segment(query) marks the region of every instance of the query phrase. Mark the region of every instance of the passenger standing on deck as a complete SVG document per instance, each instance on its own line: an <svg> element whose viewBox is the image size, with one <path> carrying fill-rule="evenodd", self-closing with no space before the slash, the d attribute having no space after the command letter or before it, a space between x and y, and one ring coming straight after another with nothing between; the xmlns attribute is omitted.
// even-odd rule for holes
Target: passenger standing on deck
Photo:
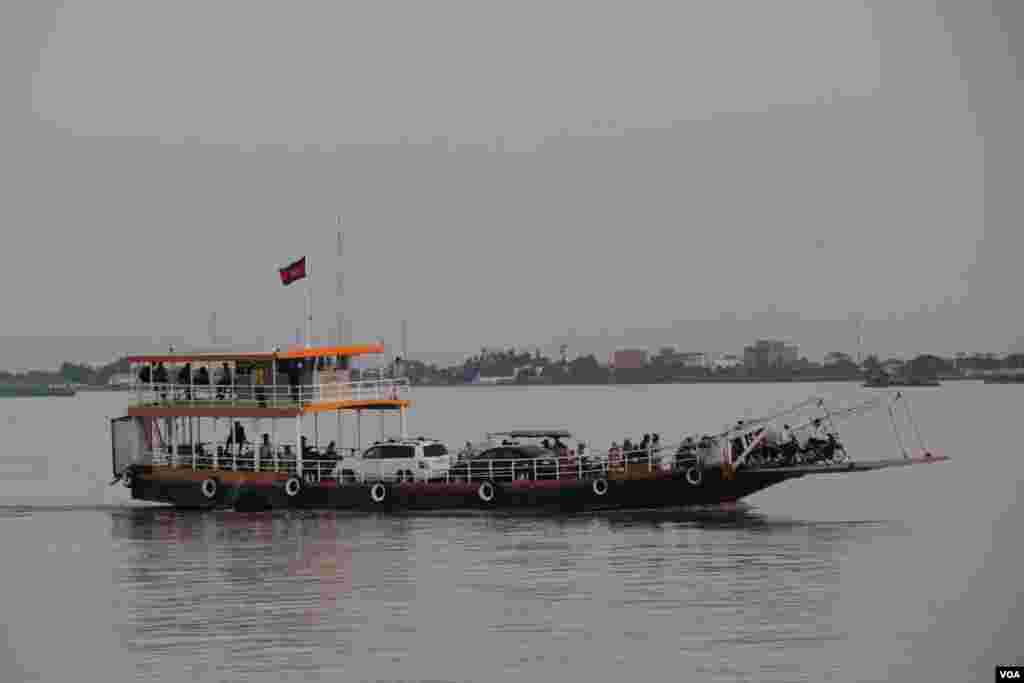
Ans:
<svg viewBox="0 0 1024 683"><path fill-rule="evenodd" d="M739 432L732 440L732 457L734 460L740 456L744 452L746 447L743 433ZM741 419L736 424L736 430L740 431L744 423Z"/></svg>
<svg viewBox="0 0 1024 683"><path fill-rule="evenodd" d="M611 467L617 467L621 456L621 451L617 443L613 441L608 451L605 464Z"/></svg>
<svg viewBox="0 0 1024 683"><path fill-rule="evenodd" d="M187 401L191 399L191 384L192 374L191 363L187 362L178 372L177 383L183 387L184 395Z"/></svg>
<svg viewBox="0 0 1024 683"><path fill-rule="evenodd" d="M256 395L259 407L266 407L266 391L265 387L267 383L267 377L269 373L268 369L263 367L257 367L255 370L255 375Z"/></svg>
<svg viewBox="0 0 1024 683"><path fill-rule="evenodd" d="M799 439L788 424L784 425L782 442L781 447L782 458L783 464L792 465L796 464L797 460L797 455L800 449Z"/></svg>
<svg viewBox="0 0 1024 683"><path fill-rule="evenodd" d="M217 398L221 399L225 398L232 383L231 378L231 370L227 362L223 362L221 368L218 373L217 380Z"/></svg>
<svg viewBox="0 0 1024 683"><path fill-rule="evenodd" d="M563 443L558 455L559 463L560 478L565 479L569 479L576 478L578 473L578 466L576 458L572 450L568 449Z"/></svg>
<svg viewBox="0 0 1024 683"><path fill-rule="evenodd" d="M292 361L288 366L288 379L291 391L292 398L297 404L300 400L300 390L299 386L301 370L297 361Z"/></svg>
<svg viewBox="0 0 1024 683"><path fill-rule="evenodd" d="M234 453L236 457L241 455L242 447L247 441L244 429L240 421L235 421L233 429L229 430L229 435L226 444L229 453Z"/></svg>
<svg viewBox="0 0 1024 683"><path fill-rule="evenodd" d="M274 455L272 447L269 441L269 435L264 432L262 443L259 450L259 453L261 464L273 459L275 461L274 465L276 470L276 459Z"/></svg>
<svg viewBox="0 0 1024 683"><path fill-rule="evenodd" d="M248 443L244 429L244 428L240 421L236 420L234 426L234 439L236 444L240 447L243 445Z"/></svg>
<svg viewBox="0 0 1024 683"><path fill-rule="evenodd" d="M160 395L161 399L166 400L167 396L167 390L166 386L168 382L168 374L163 362L159 362L156 367L153 374L153 379L155 384L160 385Z"/></svg>

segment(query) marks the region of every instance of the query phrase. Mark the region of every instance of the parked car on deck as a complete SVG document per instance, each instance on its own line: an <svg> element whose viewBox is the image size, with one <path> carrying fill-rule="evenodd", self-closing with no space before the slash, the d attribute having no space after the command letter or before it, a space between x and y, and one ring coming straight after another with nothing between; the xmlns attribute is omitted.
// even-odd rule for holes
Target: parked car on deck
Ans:
<svg viewBox="0 0 1024 683"><path fill-rule="evenodd" d="M506 482L521 479L552 479L556 477L558 457L554 452L532 444L504 444L481 451L461 460L450 468L449 474L450 478L457 481L481 481L485 480Z"/></svg>
<svg viewBox="0 0 1024 683"><path fill-rule="evenodd" d="M359 481L385 481L390 482L444 480L453 459L444 443L439 441L421 438L417 439L391 440L374 443L360 455L346 457L340 460L335 469L335 475L339 481L349 483Z"/></svg>

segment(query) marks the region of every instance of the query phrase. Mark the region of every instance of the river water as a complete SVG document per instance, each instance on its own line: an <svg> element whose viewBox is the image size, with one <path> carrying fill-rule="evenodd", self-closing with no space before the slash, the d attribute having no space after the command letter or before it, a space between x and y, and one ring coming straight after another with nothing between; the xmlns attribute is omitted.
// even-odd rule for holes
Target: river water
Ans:
<svg viewBox="0 0 1024 683"><path fill-rule="evenodd" d="M733 508L550 517L501 516L477 513L382 516L324 512L181 512L131 501L122 486L112 486L108 418L122 414L129 394L82 394L73 398L4 399L0 405L0 528L4 579L0 586L0 681L141 680L192 681L342 680L347 681L690 681L991 681L996 664L1024 664L1024 615L1020 607L1024 461L1018 447L1023 386L961 382L907 391L927 445L953 461L872 473L804 478L766 490ZM815 395L853 401L873 394L852 384L574 386L416 389L410 431L458 444L489 431L518 427L563 426L596 447L656 430L666 443ZM840 426L854 459L890 458L900 453L885 413ZM335 419L317 424L322 440L338 437ZM379 434L375 417L361 424L363 440ZM348 446L354 424L341 425Z"/></svg>

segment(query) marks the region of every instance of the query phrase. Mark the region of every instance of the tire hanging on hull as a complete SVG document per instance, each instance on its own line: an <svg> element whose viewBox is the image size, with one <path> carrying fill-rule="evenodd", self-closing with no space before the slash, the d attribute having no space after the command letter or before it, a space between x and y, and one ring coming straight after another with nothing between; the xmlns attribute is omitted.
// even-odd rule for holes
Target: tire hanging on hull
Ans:
<svg viewBox="0 0 1024 683"><path fill-rule="evenodd" d="M484 481L479 485L477 492L478 497L483 503L488 504L492 503L496 496L496 491L494 485L489 481Z"/></svg>
<svg viewBox="0 0 1024 683"><path fill-rule="evenodd" d="M700 486L703 480L703 473L700 468L691 466L686 470L685 475L686 481L692 486Z"/></svg>
<svg viewBox="0 0 1024 683"><path fill-rule="evenodd" d="M369 494L372 501L376 504L381 504L386 501L388 492L387 488L381 483L377 481L370 489Z"/></svg>
<svg viewBox="0 0 1024 683"><path fill-rule="evenodd" d="M203 480L200 486L200 491L204 498L210 501L215 500L220 487L218 481L214 478L208 478Z"/></svg>

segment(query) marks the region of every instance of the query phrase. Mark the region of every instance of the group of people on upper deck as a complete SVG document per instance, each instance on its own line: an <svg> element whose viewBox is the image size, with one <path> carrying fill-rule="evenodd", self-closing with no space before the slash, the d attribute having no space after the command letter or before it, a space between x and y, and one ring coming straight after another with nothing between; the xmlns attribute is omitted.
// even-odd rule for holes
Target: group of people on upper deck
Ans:
<svg viewBox="0 0 1024 683"><path fill-rule="evenodd" d="M170 379L170 373L162 361L152 366L146 364L139 370L138 378L142 384L154 384L161 400L167 400L169 389L174 390L174 400L191 400L193 387L216 387L215 399L222 400L230 398L237 382L249 387L250 375L244 374L242 370L233 370L228 362L223 362L211 380L210 372L204 364L193 372L191 361L184 363L178 370L173 385ZM287 393L295 403L300 401L303 364L300 360L283 360L278 363L280 372L284 374L288 382ZM252 378L252 384L255 388L255 399L262 408L267 405L267 391L270 384L269 369L256 367ZM283 396L286 390L282 384L279 396ZM235 387L235 398L239 397L239 389Z"/></svg>
<svg viewBox="0 0 1024 683"><path fill-rule="evenodd" d="M193 374L191 362L186 362L178 371L176 377L176 385L184 391L189 398L191 386L211 386L211 380L207 366L201 366ZM151 370L149 365L145 365L139 370L138 377L143 384L170 385L169 373L163 362L158 362ZM224 398L226 388L232 385L232 371L228 363L224 362L214 378L214 386L218 387L217 399ZM161 387L161 396L166 399L166 387Z"/></svg>

